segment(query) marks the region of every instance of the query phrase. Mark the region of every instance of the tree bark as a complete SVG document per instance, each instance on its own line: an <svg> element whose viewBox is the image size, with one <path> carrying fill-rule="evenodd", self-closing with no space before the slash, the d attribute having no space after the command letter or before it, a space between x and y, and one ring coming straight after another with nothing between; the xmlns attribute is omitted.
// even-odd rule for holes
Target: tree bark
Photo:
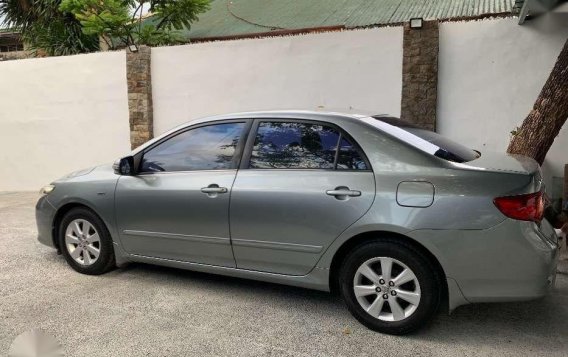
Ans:
<svg viewBox="0 0 568 357"><path fill-rule="evenodd" d="M25 12L29 11L31 7L30 0L18 0L19 5L22 11Z"/></svg>
<svg viewBox="0 0 568 357"><path fill-rule="evenodd" d="M542 165L546 155L563 125L566 121L568 117L568 40L567 40L553 68L532 109L511 141L507 150L508 153L525 155L534 158L538 163ZM568 154L568 147L566 151Z"/></svg>

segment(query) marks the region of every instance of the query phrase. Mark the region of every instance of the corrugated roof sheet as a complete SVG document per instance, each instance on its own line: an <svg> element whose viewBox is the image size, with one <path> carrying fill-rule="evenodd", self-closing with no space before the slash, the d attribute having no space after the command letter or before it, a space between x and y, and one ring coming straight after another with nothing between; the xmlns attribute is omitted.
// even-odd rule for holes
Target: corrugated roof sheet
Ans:
<svg viewBox="0 0 568 357"><path fill-rule="evenodd" d="M287 30L335 26L344 26L348 28L393 24L405 22L414 17L421 17L427 20L474 17L493 14L511 13L515 0L213 0L209 11L201 15L199 21L193 24L192 29L184 33L191 38L201 38L239 35L285 29Z"/></svg>

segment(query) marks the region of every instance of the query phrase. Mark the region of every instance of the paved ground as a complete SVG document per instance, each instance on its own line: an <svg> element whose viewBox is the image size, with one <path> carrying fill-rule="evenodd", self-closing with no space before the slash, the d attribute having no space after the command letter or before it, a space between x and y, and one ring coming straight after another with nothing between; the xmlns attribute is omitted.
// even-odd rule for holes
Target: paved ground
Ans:
<svg viewBox="0 0 568 357"><path fill-rule="evenodd" d="M61 342L68 356L255 356L260 355L283 356L471 356L475 355L524 356L533 355L568 356L568 262L563 262L555 293L542 300L528 303L473 305L458 308L451 316L441 315L427 328L411 336L395 337L374 333L364 328L353 319L339 300L325 293L301 289L138 264L98 277L80 275L68 268L62 257L37 242L34 215L35 194L0 193L0 355L4 355L17 335L33 328L41 328L53 335Z"/></svg>

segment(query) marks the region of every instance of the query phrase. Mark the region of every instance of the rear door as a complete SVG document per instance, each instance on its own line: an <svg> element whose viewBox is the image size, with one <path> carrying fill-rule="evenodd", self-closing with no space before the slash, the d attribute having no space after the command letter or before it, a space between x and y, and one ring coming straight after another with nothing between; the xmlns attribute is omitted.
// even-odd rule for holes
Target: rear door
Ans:
<svg viewBox="0 0 568 357"><path fill-rule="evenodd" d="M375 182L372 170L364 154L352 139L338 127L328 123L300 120L263 120L256 119L249 137L243 159L232 190L230 210L230 225L234 256L238 268L292 275L305 275L314 267L319 258L332 241L366 212L372 204L375 193Z"/></svg>

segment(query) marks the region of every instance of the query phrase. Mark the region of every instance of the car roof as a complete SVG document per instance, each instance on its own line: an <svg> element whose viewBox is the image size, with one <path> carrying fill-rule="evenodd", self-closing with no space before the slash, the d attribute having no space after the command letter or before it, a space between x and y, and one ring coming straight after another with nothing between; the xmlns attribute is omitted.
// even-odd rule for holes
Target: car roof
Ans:
<svg viewBox="0 0 568 357"><path fill-rule="evenodd" d="M358 119L358 118L370 116L370 114L363 112L354 112L348 113L339 111L323 110L266 110L264 111L256 111L240 112L220 115L210 116L190 121L186 124L192 124L203 121L204 122L216 120L231 119L254 118L296 118L300 119L305 118L323 118L332 116L335 117L341 117Z"/></svg>
<svg viewBox="0 0 568 357"><path fill-rule="evenodd" d="M189 126L216 121L224 120L243 119L258 119L262 118L283 119L295 119L318 120L333 118L339 118L345 120L360 121L360 119L372 116L378 117L381 116L389 116L386 114L368 114L371 112L361 111L347 113L338 111L324 110L267 110L263 111L256 111L240 112L218 115L204 117L189 121L175 127L160 135L132 151L133 154L139 152L159 139L172 133Z"/></svg>

